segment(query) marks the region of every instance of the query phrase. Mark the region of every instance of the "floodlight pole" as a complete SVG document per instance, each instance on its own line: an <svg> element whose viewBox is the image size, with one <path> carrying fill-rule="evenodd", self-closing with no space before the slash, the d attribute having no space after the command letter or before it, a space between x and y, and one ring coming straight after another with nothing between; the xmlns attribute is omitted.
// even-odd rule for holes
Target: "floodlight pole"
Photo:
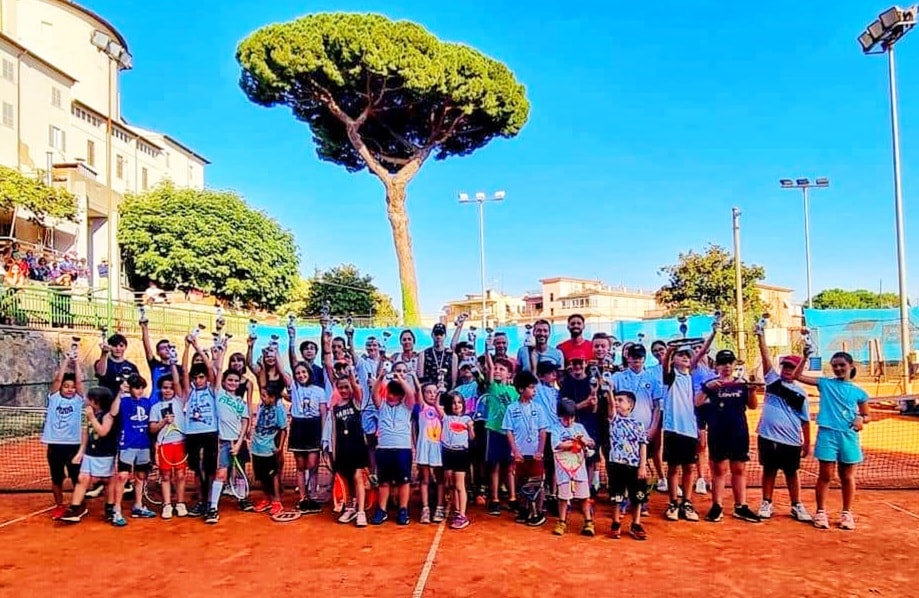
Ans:
<svg viewBox="0 0 919 598"><path fill-rule="evenodd" d="M745 359L745 339L743 307L742 266L740 251L740 220L741 210L735 206L732 210L735 277L736 317L736 325L738 352L739 359Z"/></svg>
<svg viewBox="0 0 919 598"><path fill-rule="evenodd" d="M484 192L478 192L471 198L465 193L459 193L459 199L460 203L470 203L474 202L478 204L479 225L481 290L482 328L483 332L487 327L487 304L486 271L485 236L484 227L484 204L488 201L502 201L506 195L503 191L499 191L488 197Z"/></svg>
<svg viewBox="0 0 919 598"><path fill-rule="evenodd" d="M898 117L898 99L897 94L895 56L893 45L889 45L885 48L888 58L889 86L893 156L895 203L899 297L902 364L901 378L904 394L911 394L909 355L911 351L911 340L906 273L905 240L902 193L900 154L900 139Z"/></svg>

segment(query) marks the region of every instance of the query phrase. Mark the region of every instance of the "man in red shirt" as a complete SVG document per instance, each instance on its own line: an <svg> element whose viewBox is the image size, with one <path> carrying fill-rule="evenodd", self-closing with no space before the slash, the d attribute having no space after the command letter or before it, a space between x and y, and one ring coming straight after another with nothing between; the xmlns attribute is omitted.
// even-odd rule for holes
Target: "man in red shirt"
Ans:
<svg viewBox="0 0 919 598"><path fill-rule="evenodd" d="M568 318L567 327L570 335L570 339L563 342L556 347L561 351L565 359L565 363L569 363L576 358L587 362L593 358L593 349L592 342L583 338L582 334L584 329L584 319L582 315L578 314L573 314Z"/></svg>

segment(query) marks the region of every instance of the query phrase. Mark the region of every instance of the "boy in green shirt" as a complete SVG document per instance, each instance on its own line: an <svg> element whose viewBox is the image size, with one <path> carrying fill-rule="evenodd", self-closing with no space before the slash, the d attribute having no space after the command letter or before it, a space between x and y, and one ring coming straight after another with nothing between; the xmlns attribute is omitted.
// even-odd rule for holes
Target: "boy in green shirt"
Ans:
<svg viewBox="0 0 919 598"><path fill-rule="evenodd" d="M490 471L490 489L491 499L487 507L488 515L499 516L501 512L499 497L500 476L503 467L509 492L509 510L516 510L516 501L513 460L508 439L503 430L503 421L508 405L518 400L519 396L513 384L509 383L510 376L513 371L513 364L505 358L492 359L490 348L490 338L486 342L485 362L486 384L483 393L487 410L486 428L487 432L486 465Z"/></svg>

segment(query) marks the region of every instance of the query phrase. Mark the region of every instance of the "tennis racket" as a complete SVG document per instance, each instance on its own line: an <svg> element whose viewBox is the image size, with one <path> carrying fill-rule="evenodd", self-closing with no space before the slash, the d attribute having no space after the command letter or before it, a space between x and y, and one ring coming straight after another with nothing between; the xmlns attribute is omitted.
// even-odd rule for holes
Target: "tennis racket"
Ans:
<svg viewBox="0 0 919 598"><path fill-rule="evenodd" d="M519 491L521 495L527 501L531 514L535 514L536 512L538 501L544 491L544 485L542 477L529 477L523 484Z"/></svg>
<svg viewBox="0 0 919 598"><path fill-rule="evenodd" d="M240 500L246 498L249 493L249 483L243 466L235 454L232 458L227 482L231 495Z"/></svg>
<svg viewBox="0 0 919 598"><path fill-rule="evenodd" d="M316 470L317 481L316 484L316 501L322 504L328 504L333 498L334 481L335 475L331 463L330 457L327 453L323 453L320 457L319 464Z"/></svg>
<svg viewBox="0 0 919 598"><path fill-rule="evenodd" d="M161 507L164 502L162 491L159 469L154 466L149 473L145 484L143 497L149 506L154 507Z"/></svg>
<svg viewBox="0 0 919 598"><path fill-rule="evenodd" d="M339 474L335 472L332 493L333 513L341 513L345 507L349 500L347 481Z"/></svg>
<svg viewBox="0 0 919 598"><path fill-rule="evenodd" d="M287 523L298 520L302 515L299 510L286 510L271 516L272 521L279 523Z"/></svg>

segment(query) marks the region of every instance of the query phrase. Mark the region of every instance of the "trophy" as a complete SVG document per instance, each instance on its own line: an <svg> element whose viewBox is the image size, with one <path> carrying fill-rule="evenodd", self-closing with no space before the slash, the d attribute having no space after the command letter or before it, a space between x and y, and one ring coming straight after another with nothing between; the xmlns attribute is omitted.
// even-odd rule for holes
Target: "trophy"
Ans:
<svg viewBox="0 0 919 598"><path fill-rule="evenodd" d="M173 365L177 364L178 360L178 355L176 346L171 343L168 345L169 353L169 365Z"/></svg>
<svg viewBox="0 0 919 598"><path fill-rule="evenodd" d="M250 318L248 326L248 338L254 340L258 338L257 331L257 326L258 322L255 318Z"/></svg>
<svg viewBox="0 0 919 598"><path fill-rule="evenodd" d="M646 336L643 332L639 332L637 335L637 344L643 346Z"/></svg>
<svg viewBox="0 0 919 598"><path fill-rule="evenodd" d="M494 329L490 327L485 328L487 335L486 340L486 344L490 346L494 346Z"/></svg>
<svg viewBox="0 0 919 598"><path fill-rule="evenodd" d="M381 346L381 354L385 354L387 345L392 335L388 330L384 330L381 335L382 339L380 344Z"/></svg>
<svg viewBox="0 0 919 598"><path fill-rule="evenodd" d="M268 348L271 353L277 355L279 350L279 341L280 339L278 334L272 334L269 341Z"/></svg>
<svg viewBox="0 0 919 598"><path fill-rule="evenodd" d="M104 351L107 346L107 340L108 332L107 327L103 325L100 329L100 346Z"/></svg>
<svg viewBox="0 0 919 598"><path fill-rule="evenodd" d="M328 328L331 320L330 318L331 308L330 302L326 300L323 304L320 310L320 325L324 328Z"/></svg>
<svg viewBox="0 0 919 598"><path fill-rule="evenodd" d="M68 360L75 361L77 358L80 340L80 337L74 336L71 339L71 344L70 349L67 353L66 356Z"/></svg>
<svg viewBox="0 0 919 598"><path fill-rule="evenodd" d="M438 389L442 390L446 388L446 383L445 381L448 370L445 368L439 368L437 374L437 383Z"/></svg>
<svg viewBox="0 0 919 598"><path fill-rule="evenodd" d="M536 345L536 340L533 334L533 325L527 323L525 327L526 331L524 342L524 346L530 348L534 348Z"/></svg>
<svg viewBox="0 0 919 598"><path fill-rule="evenodd" d="M197 339L202 331L206 330L206 326L200 323L190 332L190 336L195 339Z"/></svg>
<svg viewBox="0 0 919 598"><path fill-rule="evenodd" d="M220 335L218 332L215 331L211 333L212 335L212 341L211 354L212 356L222 348L222 343Z"/></svg>
<svg viewBox="0 0 919 598"><path fill-rule="evenodd" d="M296 319L293 313L287 315L287 326L286 326L288 333L291 337L295 336L295 329Z"/></svg>
<svg viewBox="0 0 919 598"><path fill-rule="evenodd" d="M455 321L455 325L458 327L462 325L468 319L469 315L468 313L463 312L457 317Z"/></svg>
<svg viewBox="0 0 919 598"><path fill-rule="evenodd" d="M146 307L142 305L139 308L139 324L143 325L149 322L147 314Z"/></svg>
<svg viewBox="0 0 919 598"><path fill-rule="evenodd" d="M688 329L688 318L685 316L678 316L679 327L679 331L683 339L685 339L687 335Z"/></svg>
<svg viewBox="0 0 919 598"><path fill-rule="evenodd" d="M477 336L476 332L478 327L472 325L467 335L468 342L475 346Z"/></svg>
<svg viewBox="0 0 919 598"><path fill-rule="evenodd" d="M346 336L351 336L354 334L353 317L352 315L347 315L345 322L345 327L344 331Z"/></svg>
<svg viewBox="0 0 919 598"><path fill-rule="evenodd" d="M216 320L215 321L215 327L218 334L222 331L226 324L226 321L222 307L217 306L215 313Z"/></svg>
<svg viewBox="0 0 919 598"><path fill-rule="evenodd" d="M754 329L755 334L762 335L767 327L770 316L768 313L764 313L760 318L757 323Z"/></svg>
<svg viewBox="0 0 919 598"><path fill-rule="evenodd" d="M712 324L713 330L716 330L720 325L723 318L723 312L720 310L715 310L713 314L713 320Z"/></svg>
<svg viewBox="0 0 919 598"><path fill-rule="evenodd" d="M817 347L809 329L802 327L801 334L803 341L803 353L805 357L809 357L817 352Z"/></svg>
<svg viewBox="0 0 919 598"><path fill-rule="evenodd" d="M688 330L688 317L684 315L680 315L677 319L679 323L679 328L680 338L672 340L667 343L668 347L681 347L685 345L691 346L704 343L705 339L701 337L697 337L687 338ZM717 322L720 322L721 315L721 311L716 311L713 326L714 327Z"/></svg>

